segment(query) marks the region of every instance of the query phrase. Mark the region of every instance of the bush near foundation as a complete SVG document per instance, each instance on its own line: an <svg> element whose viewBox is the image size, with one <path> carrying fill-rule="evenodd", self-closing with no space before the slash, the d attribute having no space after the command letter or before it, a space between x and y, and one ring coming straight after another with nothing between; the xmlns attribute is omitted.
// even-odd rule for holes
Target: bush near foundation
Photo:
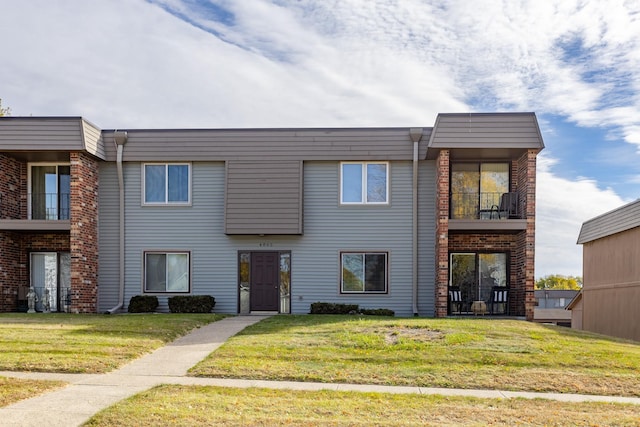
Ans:
<svg viewBox="0 0 640 427"><path fill-rule="evenodd" d="M322 302L316 302L311 304L311 314L357 314L359 311L359 306L356 304L341 304Z"/></svg>
<svg viewBox="0 0 640 427"><path fill-rule="evenodd" d="M395 316L395 312L393 310L382 308L378 308L376 309L360 309L360 313L364 315L383 316L391 316L391 317Z"/></svg>
<svg viewBox="0 0 640 427"><path fill-rule="evenodd" d="M396 314L391 310L382 308L372 309L361 309L357 304L341 304L322 302L316 302L311 304L310 314L359 314L379 316L393 316Z"/></svg>
<svg viewBox="0 0 640 427"><path fill-rule="evenodd" d="M209 295L191 295L189 296L175 296L168 298L168 302L169 308L172 313L210 313L213 309L215 305L215 298Z"/></svg>
<svg viewBox="0 0 640 427"><path fill-rule="evenodd" d="M159 304L157 296L143 295L136 295L131 298L128 307L128 313L142 313L155 312Z"/></svg>

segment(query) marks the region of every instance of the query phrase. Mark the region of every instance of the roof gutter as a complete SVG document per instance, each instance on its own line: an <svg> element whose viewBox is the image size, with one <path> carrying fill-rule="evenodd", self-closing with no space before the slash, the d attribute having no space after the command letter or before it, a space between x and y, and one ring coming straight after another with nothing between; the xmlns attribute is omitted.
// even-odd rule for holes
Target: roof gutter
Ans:
<svg viewBox="0 0 640 427"><path fill-rule="evenodd" d="M412 308L414 316L418 316L418 228L418 173L419 151L419 143L422 138L423 132L423 128L411 128L409 132L411 140L413 143L413 166L412 177L413 181L412 186L412 269Z"/></svg>
<svg viewBox="0 0 640 427"><path fill-rule="evenodd" d="M116 162L119 191L119 279L119 293L118 304L111 309L107 310L106 314L112 314L121 309L124 305L125 265L125 222L124 189L123 166L122 167L124 145L127 143L127 132L123 131L114 131L114 140L117 152Z"/></svg>

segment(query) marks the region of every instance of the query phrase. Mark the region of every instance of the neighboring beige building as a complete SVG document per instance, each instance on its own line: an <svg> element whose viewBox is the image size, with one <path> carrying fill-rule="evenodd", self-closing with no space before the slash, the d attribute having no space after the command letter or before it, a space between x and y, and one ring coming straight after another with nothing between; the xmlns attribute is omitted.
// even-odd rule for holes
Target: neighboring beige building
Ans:
<svg viewBox="0 0 640 427"><path fill-rule="evenodd" d="M583 245L583 286L581 297L576 298L568 307L573 310L575 320L581 310L582 315L578 322L574 321L574 327L580 323L584 330L640 341L640 199L585 222L582 227L577 243Z"/></svg>

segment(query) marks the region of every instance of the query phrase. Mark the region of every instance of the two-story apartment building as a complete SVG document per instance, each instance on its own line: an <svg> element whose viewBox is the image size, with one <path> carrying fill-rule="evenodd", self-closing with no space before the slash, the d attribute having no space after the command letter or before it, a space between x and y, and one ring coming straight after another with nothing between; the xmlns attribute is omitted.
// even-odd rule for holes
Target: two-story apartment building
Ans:
<svg viewBox="0 0 640 427"><path fill-rule="evenodd" d="M26 291L32 286L41 299L48 298L52 311L98 312L126 310L130 297L142 294L158 295L161 311L166 311L168 296L208 294L216 298L216 312L245 314L252 312L309 313L310 304L319 301L355 304L368 308L387 307L401 316L441 316L470 313L481 300L489 312L534 317L535 162L543 143L534 113L440 114L433 127L411 128L211 129L148 129L102 130L80 117L0 117L0 311L23 310ZM494 310L494 289L506 290L509 297Z"/></svg>

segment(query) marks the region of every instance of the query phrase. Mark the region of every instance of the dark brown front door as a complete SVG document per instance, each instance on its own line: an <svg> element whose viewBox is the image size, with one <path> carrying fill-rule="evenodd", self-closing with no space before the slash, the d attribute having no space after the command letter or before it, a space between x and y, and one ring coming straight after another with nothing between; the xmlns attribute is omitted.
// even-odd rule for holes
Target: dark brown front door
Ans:
<svg viewBox="0 0 640 427"><path fill-rule="evenodd" d="M278 252L251 252L251 288L250 305L252 311L278 311L279 293L279 256Z"/></svg>

